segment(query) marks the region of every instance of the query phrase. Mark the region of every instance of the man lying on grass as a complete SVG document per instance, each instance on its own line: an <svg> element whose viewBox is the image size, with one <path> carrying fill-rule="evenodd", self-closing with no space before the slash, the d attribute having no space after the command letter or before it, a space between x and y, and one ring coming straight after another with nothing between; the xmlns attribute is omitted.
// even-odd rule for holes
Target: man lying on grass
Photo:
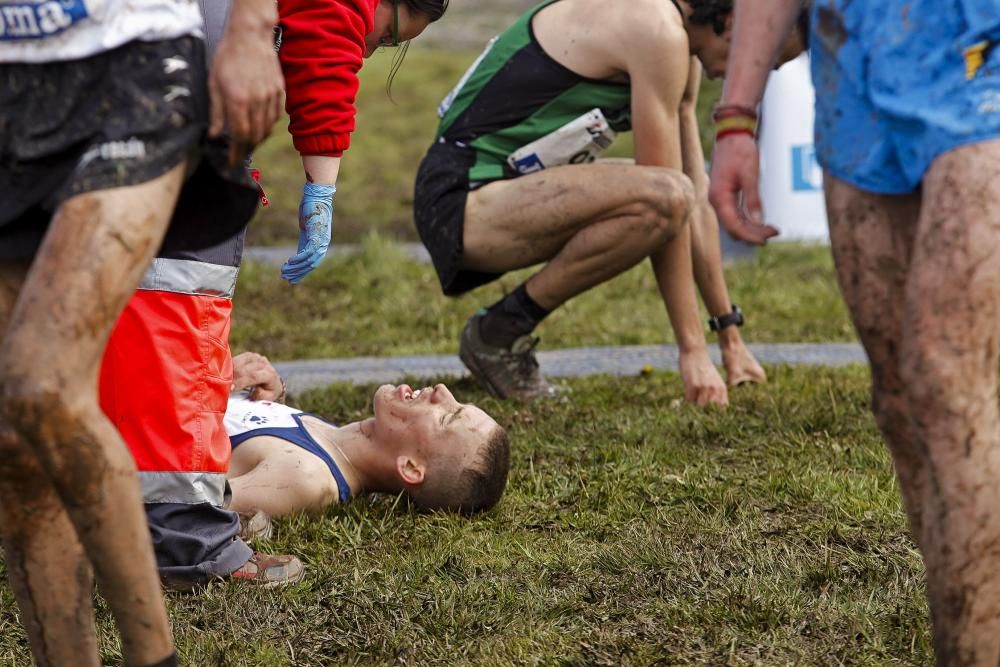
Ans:
<svg viewBox="0 0 1000 667"><path fill-rule="evenodd" d="M702 404L727 404L727 389L709 357L694 290L696 280L719 340L729 385L764 381L766 376L736 331L743 317L729 299L721 264L717 219L707 201L704 161L695 111L702 64L712 77L724 74L729 46L733 0L642 0L616 4L598 0L549 0L528 11L490 45L441 105L437 140L421 163L416 182L414 210L417 229L432 258L445 295L461 295L508 272L543 263L547 264L497 303L471 316L460 337L460 357L471 372L497 396L528 399L555 394L538 369L531 333L548 314L572 298L650 259L680 350L679 364L687 399ZM635 132L635 165L593 163L619 130ZM789 42L788 58L802 52L802 44Z"/></svg>
<svg viewBox="0 0 1000 667"><path fill-rule="evenodd" d="M249 516L258 509L271 516L323 508L367 492L403 493L421 509L454 511L469 514L492 508L503 494L510 465L509 443L505 430L485 412L471 404L460 404L443 384L413 391L408 385L383 385L376 391L373 402L374 417L338 427L318 417L284 405L284 386L277 372L265 358L250 352L234 357L234 385L224 422L234 450L227 477L233 493L229 508Z"/></svg>

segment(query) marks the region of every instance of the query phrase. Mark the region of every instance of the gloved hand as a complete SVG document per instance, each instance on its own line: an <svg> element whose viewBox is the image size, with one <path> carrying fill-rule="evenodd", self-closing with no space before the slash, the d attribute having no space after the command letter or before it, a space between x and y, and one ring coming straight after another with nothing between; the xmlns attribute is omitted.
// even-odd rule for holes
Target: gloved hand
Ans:
<svg viewBox="0 0 1000 667"><path fill-rule="evenodd" d="M303 196L300 204L299 215L300 238L296 255L292 257L283 265L281 273L283 278L293 284L297 284L321 263L327 252L331 241L334 209L333 202L336 186L305 183L303 190Z"/></svg>

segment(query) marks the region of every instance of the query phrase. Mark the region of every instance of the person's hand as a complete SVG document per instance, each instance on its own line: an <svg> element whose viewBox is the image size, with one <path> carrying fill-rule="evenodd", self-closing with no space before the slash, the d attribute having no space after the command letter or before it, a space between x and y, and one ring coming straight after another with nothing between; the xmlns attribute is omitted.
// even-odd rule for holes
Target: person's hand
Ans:
<svg viewBox="0 0 1000 667"><path fill-rule="evenodd" d="M229 166L238 166L246 157L251 149L267 137L282 111L284 82L278 58L273 42L273 27L277 19L276 15L251 16L249 11L237 11L240 7L234 7L228 26L216 52L210 69L209 86L211 102L209 137L219 137L227 128L230 139Z"/></svg>
<svg viewBox="0 0 1000 667"><path fill-rule="evenodd" d="M720 346L722 355L723 364L726 370L728 387L735 387L745 383L760 384L767 382L767 377L765 372L744 343L741 340L738 344L729 346Z"/></svg>
<svg viewBox="0 0 1000 667"><path fill-rule="evenodd" d="M299 210L299 222L300 234L297 253L284 264L281 271L282 277L292 284L297 284L320 264L325 256L331 242L334 209L333 200L337 188L333 185L322 185L306 182Z"/></svg>
<svg viewBox="0 0 1000 667"><path fill-rule="evenodd" d="M737 133L722 137L717 141L712 160L709 193L709 198L722 225L735 239L756 245L762 245L779 233L778 229L763 223L763 213L759 193L758 175L759 167L759 152L755 140L748 134Z"/></svg>
<svg viewBox="0 0 1000 667"><path fill-rule="evenodd" d="M728 392L726 386L705 349L691 352L681 352L679 358L680 373L683 381L686 400L700 406L714 405L723 406L728 406Z"/></svg>
<svg viewBox="0 0 1000 667"><path fill-rule="evenodd" d="M248 388L252 388L250 395L251 400L263 400L277 402L283 402L285 395L285 385L279 374L266 357L252 352L245 352L233 357L234 378L232 387L232 391L241 391Z"/></svg>

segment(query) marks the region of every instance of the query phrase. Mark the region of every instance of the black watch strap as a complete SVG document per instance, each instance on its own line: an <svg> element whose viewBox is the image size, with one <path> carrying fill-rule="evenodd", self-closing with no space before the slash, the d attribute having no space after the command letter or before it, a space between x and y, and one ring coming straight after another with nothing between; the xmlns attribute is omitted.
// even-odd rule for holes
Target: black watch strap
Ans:
<svg viewBox="0 0 1000 667"><path fill-rule="evenodd" d="M734 326L741 327L744 323L743 313L737 305L733 304L731 312L720 316L713 317L708 320L709 326L714 333L730 326Z"/></svg>

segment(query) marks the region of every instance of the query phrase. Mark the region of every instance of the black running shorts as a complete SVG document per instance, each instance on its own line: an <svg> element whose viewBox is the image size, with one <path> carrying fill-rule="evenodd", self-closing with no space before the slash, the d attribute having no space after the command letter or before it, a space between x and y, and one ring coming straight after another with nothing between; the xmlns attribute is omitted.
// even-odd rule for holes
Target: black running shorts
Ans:
<svg viewBox="0 0 1000 667"><path fill-rule="evenodd" d="M502 275L462 269L465 207L470 186L468 174L476 158L475 150L440 142L432 146L422 161L417 174L414 199L414 219L420 238L430 254L444 294L450 296L457 296L497 279Z"/></svg>
<svg viewBox="0 0 1000 667"><path fill-rule="evenodd" d="M256 189L242 168L227 173L223 145L205 143L209 104L203 40L185 37L157 42L136 41L86 59L38 64L0 63L0 260L30 258L36 253L55 211L68 199L87 192L136 185L155 179L186 160L190 174L164 243L165 251L208 247L232 236L247 223L257 205Z"/></svg>

